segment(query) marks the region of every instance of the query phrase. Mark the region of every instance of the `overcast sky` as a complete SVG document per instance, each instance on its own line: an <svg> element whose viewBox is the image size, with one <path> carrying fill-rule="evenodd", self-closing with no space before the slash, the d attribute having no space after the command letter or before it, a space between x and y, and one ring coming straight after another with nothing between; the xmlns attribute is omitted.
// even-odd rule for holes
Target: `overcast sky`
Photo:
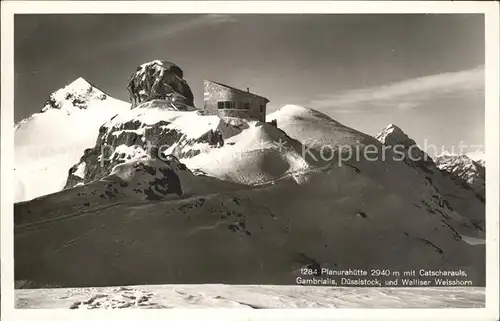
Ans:
<svg viewBox="0 0 500 321"><path fill-rule="evenodd" d="M449 149L462 141L466 144L479 145L484 144L484 20L482 15L15 15L15 121L39 111L52 92L81 76L112 96L128 101L127 80L139 64L156 59L168 60L180 65L194 94L197 107L203 108L203 79L210 79L254 92L270 99L268 113L286 104L297 104L316 109L347 125L373 136L390 123L398 125L422 146L426 141Z"/></svg>

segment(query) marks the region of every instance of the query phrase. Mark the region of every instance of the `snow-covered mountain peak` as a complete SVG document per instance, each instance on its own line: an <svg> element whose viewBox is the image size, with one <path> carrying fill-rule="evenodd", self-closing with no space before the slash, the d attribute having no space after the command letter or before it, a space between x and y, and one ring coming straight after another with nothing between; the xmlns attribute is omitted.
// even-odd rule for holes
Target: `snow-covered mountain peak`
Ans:
<svg viewBox="0 0 500 321"><path fill-rule="evenodd" d="M268 118L273 119L281 118L300 119L311 119L324 120L330 122L337 122L329 116L316 110L298 105L289 104L283 106L276 111L268 115Z"/></svg>
<svg viewBox="0 0 500 321"><path fill-rule="evenodd" d="M463 154L460 155L447 152L443 153L435 157L435 161L437 165L440 169L449 169L472 170L476 171L483 167L484 170L484 165L472 159L467 155Z"/></svg>
<svg viewBox="0 0 500 321"><path fill-rule="evenodd" d="M485 168L483 163L472 160L469 156L453 154L446 152L435 157L435 162L438 168L442 171L449 173L454 177L467 183L476 193L483 200L485 196Z"/></svg>
<svg viewBox="0 0 500 321"><path fill-rule="evenodd" d="M404 145L402 146L408 147L412 146L416 144L414 140L409 137L402 129L397 126L393 124L390 124L386 127L378 134L374 137L382 143L389 146L400 145Z"/></svg>
<svg viewBox="0 0 500 321"><path fill-rule="evenodd" d="M109 96L81 77L66 86L52 93L40 112L32 115L22 120L15 125L15 162L17 186L15 200L20 201L28 200L48 193L60 191L64 187L68 169L78 160L85 149L93 146L97 137L101 125L115 115L130 109L130 104Z"/></svg>
<svg viewBox="0 0 500 321"><path fill-rule="evenodd" d="M475 162L472 158L465 154L454 154L447 151L444 151L444 152L440 154L435 157L436 161L437 161L442 164L445 163L449 163L451 162L456 163L460 163L465 166L473 166Z"/></svg>
<svg viewBox="0 0 500 321"><path fill-rule="evenodd" d="M391 123L387 127L383 130L394 134L399 134L403 135L405 134L401 128L396 125Z"/></svg>
<svg viewBox="0 0 500 321"><path fill-rule="evenodd" d="M66 86L52 93L42 109L41 112L45 112L51 109L57 109L66 110L69 114L72 110L79 109L86 109L89 107L89 103L95 101L102 101L107 99L109 96L99 89L95 87L82 77L80 77Z"/></svg>
<svg viewBox="0 0 500 321"><path fill-rule="evenodd" d="M69 88L75 90L87 89L88 88L93 86L88 82L88 81L81 77L79 77L71 83L64 88Z"/></svg>

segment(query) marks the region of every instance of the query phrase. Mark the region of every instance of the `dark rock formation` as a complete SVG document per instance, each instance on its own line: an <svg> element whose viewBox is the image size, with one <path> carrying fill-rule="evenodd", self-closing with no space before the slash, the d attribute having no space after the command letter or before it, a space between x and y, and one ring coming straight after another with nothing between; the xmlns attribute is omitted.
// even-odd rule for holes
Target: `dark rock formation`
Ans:
<svg viewBox="0 0 500 321"><path fill-rule="evenodd" d="M138 67L135 73L131 76L127 87L129 92L132 105L133 108L141 103L157 99L162 99L171 102L172 106L180 110L185 110L187 106L194 106L194 98L191 90L188 84L183 78L183 70L172 62L156 60L145 64Z"/></svg>
<svg viewBox="0 0 500 321"><path fill-rule="evenodd" d="M102 125L94 148L85 150L84 154L81 158L79 163L75 165L70 169L68 178L65 188L69 188L74 186L79 183L87 183L93 180L98 179L110 174L113 167L126 161L132 158L132 155L123 155L115 151L116 147L121 145L140 148L143 150L147 149L147 141L153 146L170 146L176 143L182 137L182 133L164 127L170 123L162 120L153 125L146 126L139 121L133 120L110 128ZM75 173L79 167L83 168L83 175L77 176ZM140 127L144 131L140 134L136 132Z"/></svg>
<svg viewBox="0 0 500 321"><path fill-rule="evenodd" d="M214 130L210 130L206 135L206 141L208 141L209 145L212 146L222 147L224 145L224 141L221 132L217 130L213 131Z"/></svg>
<svg viewBox="0 0 500 321"><path fill-rule="evenodd" d="M80 183L85 184L110 174L114 166L135 158L143 154L147 154L152 157L157 157L164 153L170 146L176 146L176 156L181 157L193 157L199 154L200 150L189 147L203 142L215 148L224 146L224 140L219 130L211 130L196 138L186 138L182 131L169 127L170 121L160 120L153 124L147 124L135 119L131 119L125 123L105 124L101 127L94 147L86 150L78 163L69 170L65 188L70 188ZM135 152L127 153L117 151L118 146L128 147Z"/></svg>
<svg viewBox="0 0 500 321"><path fill-rule="evenodd" d="M134 170L139 171L146 172L154 177L147 183L148 187L143 191L146 195L147 200L162 200L166 195L174 193L178 196L182 196L183 192L180 179L173 168L172 160L165 160L165 164L170 165L164 168L156 168L141 162L134 164ZM182 163L184 170L189 171ZM179 163L174 164L179 166ZM159 176L157 172L159 172Z"/></svg>
<svg viewBox="0 0 500 321"><path fill-rule="evenodd" d="M85 171L86 170L85 165L85 160L91 157L91 156L94 151L94 149L90 148L84 150L84 155L80 158L80 162L71 167L68 172L68 177L66 182L65 189L71 187L78 185L76 184L84 183ZM80 167L82 170L81 172L77 172Z"/></svg>

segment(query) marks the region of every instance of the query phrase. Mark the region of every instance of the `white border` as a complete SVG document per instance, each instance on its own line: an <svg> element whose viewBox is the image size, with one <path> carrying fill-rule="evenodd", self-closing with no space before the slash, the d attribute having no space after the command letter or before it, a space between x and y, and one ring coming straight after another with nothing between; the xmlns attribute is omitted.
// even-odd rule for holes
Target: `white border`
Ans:
<svg viewBox="0 0 500 321"><path fill-rule="evenodd" d="M194 320L248 320L252 319L281 320L349 320L356 319L387 320L432 320L442 317L455 320L498 320L499 296L498 262L499 210L499 79L499 4L493 1L483 2L455 2L441 1L437 2L345 1L286 1L237 1L137 1L9 1L1 3L2 62L1 83L1 176L2 181L1 196L1 264L2 287L1 306L2 320L78 320L119 318L123 320L149 319L162 320L168 318ZM487 232L486 236L487 266L486 309L335 309L253 310L191 309L98 311L44 310L14 309L13 252L13 223L12 194L13 170L13 111L14 101L13 17L15 13L162 13L390 13L485 13L486 49L486 123L485 132L487 172L486 183L487 215Z"/></svg>

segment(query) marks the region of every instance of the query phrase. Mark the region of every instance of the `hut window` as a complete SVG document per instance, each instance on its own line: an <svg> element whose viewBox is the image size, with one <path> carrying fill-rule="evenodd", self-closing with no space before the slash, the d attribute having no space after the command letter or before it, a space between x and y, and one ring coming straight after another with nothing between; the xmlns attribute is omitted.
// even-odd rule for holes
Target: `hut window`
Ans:
<svg viewBox="0 0 500 321"><path fill-rule="evenodd" d="M234 102L232 101L218 101L217 104L217 108L220 109L234 109Z"/></svg>

